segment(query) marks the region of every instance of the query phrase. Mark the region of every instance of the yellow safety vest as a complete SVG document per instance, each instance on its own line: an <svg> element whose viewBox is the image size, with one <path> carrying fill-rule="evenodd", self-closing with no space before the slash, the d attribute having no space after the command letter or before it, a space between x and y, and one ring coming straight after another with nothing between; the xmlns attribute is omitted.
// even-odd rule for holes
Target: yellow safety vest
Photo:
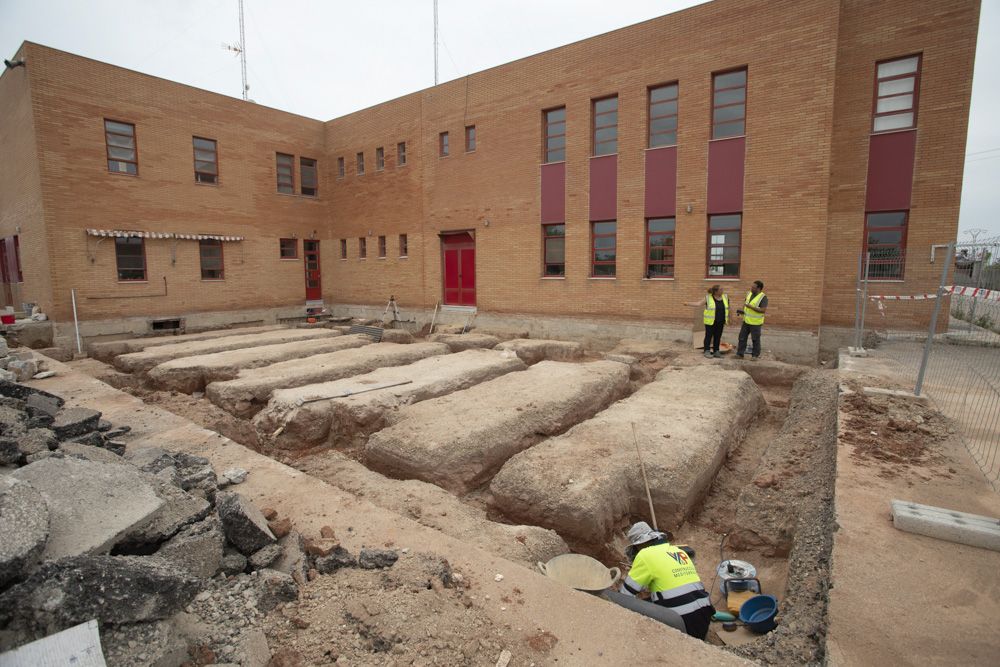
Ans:
<svg viewBox="0 0 1000 667"><path fill-rule="evenodd" d="M703 314L703 322L707 325L713 325L715 321L716 309L716 302L714 298L711 294L706 294L706 305ZM722 298L725 309L725 321L729 323L729 304L728 295L724 294Z"/></svg>
<svg viewBox="0 0 1000 667"><path fill-rule="evenodd" d="M669 606L671 600L704 590L693 562L686 552L670 543L643 548L636 556L624 584L637 589L645 589L650 591L653 602L662 602ZM708 605L707 595L704 604L692 605L692 609ZM678 609L678 613L688 613L688 609L682 610Z"/></svg>
<svg viewBox="0 0 1000 667"><path fill-rule="evenodd" d="M748 310L744 310L744 322L749 325L763 325L765 316L763 313ZM763 290L756 295L748 291L745 301L745 305L755 307L759 306L765 295Z"/></svg>

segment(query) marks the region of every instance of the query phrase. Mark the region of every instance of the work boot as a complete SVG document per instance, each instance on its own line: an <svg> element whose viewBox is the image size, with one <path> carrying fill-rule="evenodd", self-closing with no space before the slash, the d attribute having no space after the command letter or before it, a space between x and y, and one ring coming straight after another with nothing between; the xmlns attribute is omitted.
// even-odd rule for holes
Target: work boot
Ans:
<svg viewBox="0 0 1000 667"><path fill-rule="evenodd" d="M722 354L720 351L716 351L713 353L713 357L716 358L722 358L723 355Z"/></svg>
<svg viewBox="0 0 1000 667"><path fill-rule="evenodd" d="M743 360L746 357L742 354L737 354L735 355L737 359Z"/></svg>
<svg viewBox="0 0 1000 667"><path fill-rule="evenodd" d="M707 358L712 358L712 353L710 350L706 350L703 355Z"/></svg>
<svg viewBox="0 0 1000 667"><path fill-rule="evenodd" d="M752 356L751 359L751 361L759 361L759 357L757 356Z"/></svg>

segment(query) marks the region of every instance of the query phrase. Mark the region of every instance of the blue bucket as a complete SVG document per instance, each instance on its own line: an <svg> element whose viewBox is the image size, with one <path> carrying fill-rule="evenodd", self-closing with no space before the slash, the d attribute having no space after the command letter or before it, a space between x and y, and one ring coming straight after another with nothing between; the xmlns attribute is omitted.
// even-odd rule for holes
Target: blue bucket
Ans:
<svg viewBox="0 0 1000 667"><path fill-rule="evenodd" d="M776 628L775 618L777 613L778 601L774 596L761 594L750 598L740 607L739 618L752 631L759 634L764 634Z"/></svg>

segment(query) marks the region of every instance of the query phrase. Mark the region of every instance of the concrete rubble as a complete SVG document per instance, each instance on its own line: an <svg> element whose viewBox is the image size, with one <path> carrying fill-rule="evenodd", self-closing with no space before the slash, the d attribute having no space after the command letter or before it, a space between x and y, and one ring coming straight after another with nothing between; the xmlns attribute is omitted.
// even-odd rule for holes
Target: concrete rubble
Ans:
<svg viewBox="0 0 1000 667"><path fill-rule="evenodd" d="M45 547L49 534L50 526L48 506L39 491L27 482L8 476L0 478L0 563L0 588L22 576L30 566L36 563Z"/></svg>
<svg viewBox="0 0 1000 667"><path fill-rule="evenodd" d="M527 364L532 365L544 360L563 361L569 361L582 359L584 355L583 345L577 342L541 339L514 339L497 344L494 349L513 352Z"/></svg>

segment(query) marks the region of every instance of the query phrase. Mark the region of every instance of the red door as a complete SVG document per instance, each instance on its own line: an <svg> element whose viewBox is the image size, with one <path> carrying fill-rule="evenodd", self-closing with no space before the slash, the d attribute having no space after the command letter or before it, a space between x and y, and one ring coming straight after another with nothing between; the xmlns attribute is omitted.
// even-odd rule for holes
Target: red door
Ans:
<svg viewBox="0 0 1000 667"><path fill-rule="evenodd" d="M304 257L306 292L306 301L315 301L322 300L322 295L320 261L319 240L304 240Z"/></svg>
<svg viewBox="0 0 1000 667"><path fill-rule="evenodd" d="M475 241L473 236L468 233L442 235L443 269L443 286L444 304L449 305L476 306L475 281Z"/></svg>

